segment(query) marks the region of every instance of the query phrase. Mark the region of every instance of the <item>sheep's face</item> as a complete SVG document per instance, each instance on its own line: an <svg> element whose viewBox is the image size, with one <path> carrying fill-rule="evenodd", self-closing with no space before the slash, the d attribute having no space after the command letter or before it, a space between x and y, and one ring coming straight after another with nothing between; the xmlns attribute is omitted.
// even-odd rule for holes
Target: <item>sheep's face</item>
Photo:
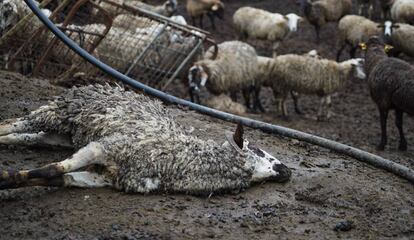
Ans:
<svg viewBox="0 0 414 240"><path fill-rule="evenodd" d="M2 36L15 25L18 21L17 8L16 4L9 0L3 0L5 1L0 1L0 15L2 16L0 19L0 36Z"/></svg>
<svg viewBox="0 0 414 240"><path fill-rule="evenodd" d="M169 0L164 3L164 7L169 16L171 16L176 12L177 6L178 4L176 0Z"/></svg>
<svg viewBox="0 0 414 240"><path fill-rule="evenodd" d="M252 175L250 181L254 183L266 181L281 182L285 182L289 180L291 176L291 170L274 157L265 151L257 147L253 144L243 138L243 130L242 125L239 124L235 133L233 134L227 132L226 135L227 140L226 145L230 145L236 152L244 157L246 161L245 164L245 168L253 170Z"/></svg>
<svg viewBox="0 0 414 240"><path fill-rule="evenodd" d="M206 84L208 79L208 75L204 67L200 65L196 65L192 67L191 67L188 74L188 79L190 88L192 91L196 91L199 92L201 88L203 88Z"/></svg>
<svg viewBox="0 0 414 240"><path fill-rule="evenodd" d="M366 77L366 75L364 71L364 59L360 58L355 58L357 59L351 59L347 61L351 64L351 65L354 70L354 76L360 79L365 79Z"/></svg>
<svg viewBox="0 0 414 240"><path fill-rule="evenodd" d="M288 26L291 32L296 32L298 28L298 24L303 21L303 18L293 13L285 15L288 22Z"/></svg>

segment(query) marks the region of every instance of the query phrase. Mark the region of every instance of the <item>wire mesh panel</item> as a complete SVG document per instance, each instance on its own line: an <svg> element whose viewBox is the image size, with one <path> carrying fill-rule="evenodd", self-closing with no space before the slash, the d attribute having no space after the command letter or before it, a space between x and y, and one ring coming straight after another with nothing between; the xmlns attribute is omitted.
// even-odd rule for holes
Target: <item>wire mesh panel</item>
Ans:
<svg viewBox="0 0 414 240"><path fill-rule="evenodd" d="M202 54L204 42L208 41L206 32L189 26L180 24L158 14L126 4L121 4L108 0L42 0L40 8L52 10L51 14L44 9L45 14L50 14L50 19L72 39L97 58L122 73L153 86L164 87L174 78L183 74L189 66L191 62ZM17 17L15 23L1 31L0 50L2 68L15 70L25 74L38 75L51 78L61 78L77 72L82 72L92 75L100 74L92 66L88 64L57 39L48 30L44 29L43 24L30 11L23 0L9 0L14 7ZM0 2L0 11L2 11L2 6Z"/></svg>
<svg viewBox="0 0 414 240"><path fill-rule="evenodd" d="M164 86L175 77L186 72L191 62L203 53L203 44L207 39L207 34L201 30L175 22L170 19L132 5L127 2L123 4L109 0L100 0L99 4L106 9L110 9L114 16L112 28L102 42L98 47L97 58L127 75L150 85L158 87Z"/></svg>
<svg viewBox="0 0 414 240"><path fill-rule="evenodd" d="M10 22L9 26L0 26L3 31L0 40L0 53L2 61L1 66L4 69L14 70L26 74L39 75L52 78L56 78L60 76L84 61L70 50L68 47L56 39L52 33L45 29L43 25L37 17L32 14L30 10L22 0L13 0L0 2L0 12L4 9L10 9L6 17L6 21ZM102 14L98 15L92 13L99 11L100 7L87 0L72 1L70 0L43 0L40 5L44 10L44 14L50 14L50 18L69 36L88 51L93 52L96 47L104 37L109 30L112 24L112 18L107 14ZM83 19L88 19L89 22L97 22L104 23L102 28L93 28Z"/></svg>

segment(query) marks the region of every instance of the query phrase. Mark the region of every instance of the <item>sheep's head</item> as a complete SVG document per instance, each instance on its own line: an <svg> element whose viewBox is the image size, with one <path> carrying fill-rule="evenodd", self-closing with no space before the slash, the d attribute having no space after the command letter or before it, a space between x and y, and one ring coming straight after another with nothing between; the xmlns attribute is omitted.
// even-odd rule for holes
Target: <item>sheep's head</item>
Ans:
<svg viewBox="0 0 414 240"><path fill-rule="evenodd" d="M351 59L346 61L346 63L349 63L354 71L355 78L356 77L360 79L365 79L366 77L366 75L364 71L364 59L360 58L354 58L356 59Z"/></svg>
<svg viewBox="0 0 414 240"><path fill-rule="evenodd" d="M289 29L292 33L293 32L297 31L298 25L299 23L303 21L303 18L293 13L290 13L285 16L286 21L287 19Z"/></svg>
<svg viewBox="0 0 414 240"><path fill-rule="evenodd" d="M201 88L205 87L209 77L209 75L205 66L196 63L193 67L190 68L188 75L188 80L190 88L193 91L199 92L201 89Z"/></svg>
<svg viewBox="0 0 414 240"><path fill-rule="evenodd" d="M393 48L393 46L386 44L383 40L383 39L377 36L374 36L370 38L367 43L360 43L359 45L362 50L368 51L372 51L377 53L378 54L386 54L390 52Z"/></svg>
<svg viewBox="0 0 414 240"><path fill-rule="evenodd" d="M394 30L399 28L400 26L398 24L394 24L390 21L385 21L384 24L380 24L376 27L383 29L383 34L386 41L390 41L390 39L392 35Z"/></svg>
<svg viewBox="0 0 414 240"><path fill-rule="evenodd" d="M211 6L211 9L210 9L212 13L220 19L223 19L224 17L224 4L221 2L219 1L215 3Z"/></svg>
<svg viewBox="0 0 414 240"><path fill-rule="evenodd" d="M19 20L18 17L18 10L16 4L12 1L8 0L0 1L0 15L2 16L0 19L0 37L13 27Z"/></svg>
<svg viewBox="0 0 414 240"><path fill-rule="evenodd" d="M291 170L274 157L265 151L257 147L253 144L243 138L243 128L241 124L238 124L237 128L234 134L227 132L226 135L227 142L223 143L230 146L236 153L241 155L245 157L246 161L245 166L246 168L253 169L253 173L250 181L254 183L266 181L281 182L285 182L289 180L291 176Z"/></svg>
<svg viewBox="0 0 414 240"><path fill-rule="evenodd" d="M171 16L176 12L177 8L178 5L177 0L169 0L164 3L164 7L165 9L168 14L168 16Z"/></svg>

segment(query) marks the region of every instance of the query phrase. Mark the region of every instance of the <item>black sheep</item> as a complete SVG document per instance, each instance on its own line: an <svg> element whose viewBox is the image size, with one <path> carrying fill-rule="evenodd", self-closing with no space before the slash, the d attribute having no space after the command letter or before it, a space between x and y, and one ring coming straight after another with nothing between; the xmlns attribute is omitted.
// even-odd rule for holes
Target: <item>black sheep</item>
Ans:
<svg viewBox="0 0 414 240"><path fill-rule="evenodd" d="M386 128L386 124L389 110L394 109L396 116L396 123L400 136L399 150L407 150L407 143L403 131L403 113L405 112L410 115L414 115L414 67L405 61L395 58L386 56L386 46L380 38L376 37L371 37L366 45L365 64L365 69L368 76L368 82L372 99L377 105L380 113L381 133L381 141L378 147L378 150L384 150L387 141Z"/></svg>

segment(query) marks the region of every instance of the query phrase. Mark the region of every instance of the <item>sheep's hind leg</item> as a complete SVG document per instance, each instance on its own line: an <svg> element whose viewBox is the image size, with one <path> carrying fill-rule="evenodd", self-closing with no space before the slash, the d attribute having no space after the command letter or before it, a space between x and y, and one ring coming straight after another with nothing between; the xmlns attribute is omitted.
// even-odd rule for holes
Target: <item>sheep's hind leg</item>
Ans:
<svg viewBox="0 0 414 240"><path fill-rule="evenodd" d="M379 150L384 150L387 143L387 135L386 128L388 113L388 109L386 110L379 109L380 115L381 133L381 141L377 148Z"/></svg>
<svg viewBox="0 0 414 240"><path fill-rule="evenodd" d="M104 152L104 148L100 143L92 142L78 151L71 157L63 161L49 164L45 166L38 168L30 170L16 171L4 171L0 173L0 189L8 188L11 186L19 185L23 184L31 179L41 178L42 179L49 179L61 176L66 173L73 172L79 169L93 164L97 164L106 165L107 163Z"/></svg>
<svg viewBox="0 0 414 240"><path fill-rule="evenodd" d="M72 142L70 137L66 135L51 133L39 132L41 133L14 133L2 136L0 136L0 144L13 145L31 146L46 147L54 147L73 148Z"/></svg>
<svg viewBox="0 0 414 240"><path fill-rule="evenodd" d="M3 186L0 182L0 189L11 189L24 187L37 186L62 187L69 187L90 188L113 187L113 182L111 178L105 175L86 171L81 172L76 172L68 173L52 178L38 178L30 179L25 182L15 182L12 184L7 185L9 186Z"/></svg>
<svg viewBox="0 0 414 240"><path fill-rule="evenodd" d="M301 110L300 111L299 102L299 97L300 97L299 93L292 91L290 93L292 98L294 102L294 108L296 113L300 115L302 115L303 114Z"/></svg>
<svg viewBox="0 0 414 240"><path fill-rule="evenodd" d="M400 151L406 151L407 149L407 142L404 135L403 128L403 111L399 110L395 110L395 112L396 118L395 123L398 129L400 137L399 148Z"/></svg>
<svg viewBox="0 0 414 240"><path fill-rule="evenodd" d="M324 117L323 111L324 113L324 107L326 103L326 99L327 101L326 96L325 98L324 96L320 98L320 102L318 111L317 118L318 121L322 121Z"/></svg>
<svg viewBox="0 0 414 240"><path fill-rule="evenodd" d="M0 125L0 136L2 136L14 133L19 133L30 132L30 125L28 121L27 120L23 120L19 118L15 119L10 119L3 121Z"/></svg>

